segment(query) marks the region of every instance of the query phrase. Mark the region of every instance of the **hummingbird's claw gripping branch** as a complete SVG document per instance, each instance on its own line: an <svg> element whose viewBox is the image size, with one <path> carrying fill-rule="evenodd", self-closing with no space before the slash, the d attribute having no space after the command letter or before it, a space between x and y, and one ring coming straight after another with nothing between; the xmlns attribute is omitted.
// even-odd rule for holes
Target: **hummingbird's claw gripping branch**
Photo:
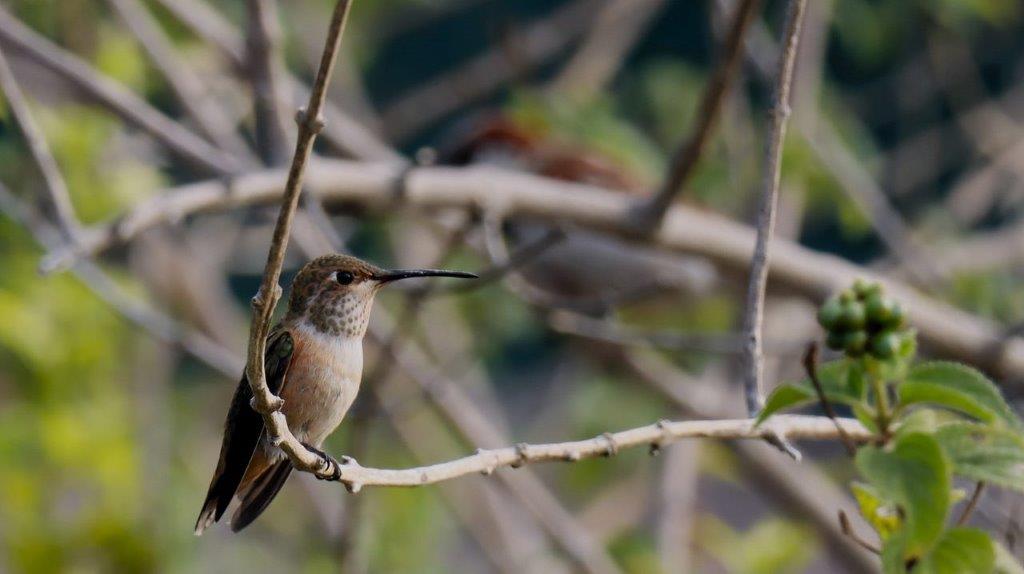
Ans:
<svg viewBox="0 0 1024 574"><path fill-rule="evenodd" d="M335 458L323 451L314 447L308 443L302 441L301 445L319 457L318 466L313 473L318 480L339 481L341 477L340 467L341 465Z"/></svg>

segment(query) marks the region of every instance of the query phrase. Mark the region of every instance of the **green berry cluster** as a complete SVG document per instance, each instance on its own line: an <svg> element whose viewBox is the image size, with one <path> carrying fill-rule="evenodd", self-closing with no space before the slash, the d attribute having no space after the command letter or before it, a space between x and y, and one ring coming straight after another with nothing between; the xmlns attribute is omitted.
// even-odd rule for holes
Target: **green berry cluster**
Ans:
<svg viewBox="0 0 1024 574"><path fill-rule="evenodd" d="M905 333L905 315L900 305L891 299L884 296L880 285L857 280L852 287L843 291L823 304L818 313L818 321L827 332L827 346L832 349L845 352L849 357L858 357L868 354L878 359L885 360L893 358L898 352Z"/></svg>

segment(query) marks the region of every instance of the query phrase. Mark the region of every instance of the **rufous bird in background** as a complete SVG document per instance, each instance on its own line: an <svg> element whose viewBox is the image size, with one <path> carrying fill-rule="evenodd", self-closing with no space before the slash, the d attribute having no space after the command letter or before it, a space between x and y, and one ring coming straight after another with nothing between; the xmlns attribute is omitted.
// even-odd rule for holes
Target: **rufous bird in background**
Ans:
<svg viewBox="0 0 1024 574"><path fill-rule="evenodd" d="M270 391L284 399L283 411L291 431L306 447L328 460L337 463L320 449L324 441L340 424L358 393L363 366L362 345L374 297L384 285L397 280L419 277L476 278L472 273L424 269L387 271L348 255L325 255L305 265L293 281L286 316L268 335L265 359L266 376ZM281 489L293 468L286 454L271 443L265 432L263 418L250 407L251 389L244 373L229 408L219 460L195 528L196 536L221 518L234 496L241 501L231 519L231 529L236 532L247 526L263 512Z"/></svg>
<svg viewBox="0 0 1024 574"><path fill-rule="evenodd" d="M574 229L565 238L521 268L521 273L531 284L567 301L581 301L580 311L601 314L602 308L591 308L590 302L620 295L681 291L697 294L709 293L717 278L713 267L701 259L641 249L601 234ZM624 164L588 146L558 136L553 130L541 128L516 120L514 114L484 113L464 120L451 130L438 147L438 164L458 166L487 165L621 192L642 199L650 186ZM540 241L552 229L550 223L517 217L506 222L505 232L512 246L520 246Z"/></svg>

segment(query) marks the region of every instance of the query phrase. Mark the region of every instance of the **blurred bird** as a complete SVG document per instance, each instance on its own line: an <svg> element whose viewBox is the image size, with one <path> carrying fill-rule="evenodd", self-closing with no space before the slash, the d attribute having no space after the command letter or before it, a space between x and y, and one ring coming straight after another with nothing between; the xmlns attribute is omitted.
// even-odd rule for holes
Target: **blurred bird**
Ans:
<svg viewBox="0 0 1024 574"><path fill-rule="evenodd" d="M362 344L374 297L384 285L397 280L430 276L476 278L470 273L427 269L386 271L348 255L325 255L305 265L293 281L286 316L268 335L265 358L266 377L270 390L284 400L283 410L292 434L310 450L337 464L330 456L319 450L327 436L338 427L358 392L362 370ZM262 417L250 407L251 389L244 373L228 411L219 461L195 527L196 536L220 519L235 495L241 501L231 520L231 529L236 532L247 526L263 512L278 493L293 469L288 457L266 435Z"/></svg>
<svg viewBox="0 0 1024 574"><path fill-rule="evenodd" d="M602 314L603 300L629 299L632 294L648 297L660 292L683 291L696 294L708 293L718 280L714 268L704 260L646 249L601 234L574 229L558 242L521 267L521 275L534 286L563 299L566 303L577 301L576 310ZM561 139L548 131L535 129L503 113L485 113L465 120L453 128L439 147L437 163L457 166L486 165L614 190L643 199L647 185L623 164L593 149ZM505 222L504 232L511 245L517 247L541 242L551 231L550 223L517 217Z"/></svg>

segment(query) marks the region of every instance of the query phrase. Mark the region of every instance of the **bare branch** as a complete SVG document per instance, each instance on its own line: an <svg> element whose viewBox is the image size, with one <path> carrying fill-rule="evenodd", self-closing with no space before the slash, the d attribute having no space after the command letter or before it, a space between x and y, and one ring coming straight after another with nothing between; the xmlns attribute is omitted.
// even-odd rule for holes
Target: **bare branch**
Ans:
<svg viewBox="0 0 1024 574"><path fill-rule="evenodd" d="M332 462L324 460L304 447L292 434L281 408L284 402L272 393L267 384L264 367L264 358L273 310L281 294L281 288L278 283L290 232L291 225L301 192L307 163L312 152L313 143L324 124L322 113L328 86L352 0L338 0L331 19L320 64L307 107L298 113L296 119L299 127L294 156L284 190L284 197L275 228L260 289L253 299L253 316L248 347L246 373L253 395L252 407L262 415L272 443L280 447L289 457L293 465L300 470L313 473L322 478L330 476L337 470Z"/></svg>
<svg viewBox="0 0 1024 574"><path fill-rule="evenodd" d="M674 447L666 453L658 492L659 502L656 512L658 517L657 546L663 572L690 572L694 571L691 547L694 524L697 520L697 499L701 465L701 448L699 443L684 443Z"/></svg>
<svg viewBox="0 0 1024 574"><path fill-rule="evenodd" d="M241 74L245 75L247 63L245 42L241 35L228 20L202 0L156 0L184 24L190 28L201 38L219 50ZM327 102L323 114L326 121L323 137L332 147L358 159L392 162L402 164L407 163L403 157L375 134L339 108ZM286 78L289 90L299 98L309 97L309 87L290 73ZM290 101L284 104L290 106Z"/></svg>
<svg viewBox="0 0 1024 574"><path fill-rule="evenodd" d="M511 252L503 261L493 263L489 266L476 272L479 278L471 284L455 284L435 289L431 294L454 293L463 293L475 290L494 282L498 281L510 273L531 262L548 250L562 242L567 237L563 229L555 227L534 241L525 244Z"/></svg>
<svg viewBox="0 0 1024 574"><path fill-rule="evenodd" d="M58 47L17 20L4 8L0 6L0 42L24 54L40 65L65 78L130 124L146 132L181 157L208 173L223 175L237 173L242 166L235 157L214 147L181 125L163 114L117 82L101 74L82 60Z"/></svg>
<svg viewBox="0 0 1024 574"><path fill-rule="evenodd" d="M352 462L341 466L337 479L355 491L367 486L413 487L432 484L471 474L481 473L487 475L502 467L518 467L524 464L555 461L572 462L588 458L606 457L627 448L646 447L656 443L664 445L690 438L741 439L764 439L777 433L792 439L838 440L836 426L826 417L798 415L777 415L764 425L756 426L753 419L666 421L623 431L607 433L585 440L544 444L521 444L494 449L480 449L476 454L450 461L422 467L400 470L367 468ZM870 440L872 434L854 419L838 419L849 436L860 441Z"/></svg>
<svg viewBox="0 0 1024 574"><path fill-rule="evenodd" d="M744 319L744 332L746 337L744 359L744 387L748 413L752 416L763 407L763 365L762 332L763 310L768 277L770 239L773 232L781 170L782 149L790 111L790 91L801 26L807 0L790 0L784 33L785 45L778 68L773 114L772 129L766 149L765 170L760 198L756 245L750 268L750 274Z"/></svg>
<svg viewBox="0 0 1024 574"><path fill-rule="evenodd" d="M35 122L21 88L11 69L4 53L0 50L0 88L6 98L14 119L23 134L31 154L44 180L49 210L68 243L74 241L80 230L66 183L61 174L40 127Z"/></svg>
<svg viewBox="0 0 1024 574"><path fill-rule="evenodd" d="M278 8L275 0L247 0L248 23L246 41L248 68L248 79L252 86L254 102L257 147L261 152L263 163L269 166L283 165L287 161L289 131L285 123L289 98L280 81L284 67L278 49L280 36Z"/></svg>
<svg viewBox="0 0 1024 574"><path fill-rule="evenodd" d="M241 158L248 164L252 165L256 163L249 147L236 130L236 126L230 120L231 115L215 102L194 69L180 58L176 49L159 24L140 0L106 0L128 29L135 36L175 95L179 103L203 133L219 147Z"/></svg>
<svg viewBox="0 0 1024 574"><path fill-rule="evenodd" d="M519 33L513 33L509 40L517 47L514 60L509 57L506 50L499 46L488 51L440 77L434 78L400 98L383 112L382 117L386 132L392 139L402 140L416 134L431 123L464 107L514 79L522 68L546 61L566 49L572 41L584 32L593 15L604 2L596 0L572 0L554 9L551 14L530 25Z"/></svg>
<svg viewBox="0 0 1024 574"><path fill-rule="evenodd" d="M554 541L587 572L608 573L619 571L605 550L559 501L536 474L528 470L513 474L500 473L499 478L518 502L532 514ZM475 446L494 447L511 442L505 431L456 385L432 369L429 361L415 345L408 344L404 351L394 357L406 374L421 390L464 441ZM378 309L371 325L371 335L377 330L376 324L388 318Z"/></svg>
<svg viewBox="0 0 1024 574"><path fill-rule="evenodd" d="M580 47L572 56L549 87L551 91L565 93L580 99L588 99L602 90L614 77L626 60L630 51L641 38L665 4L665 0L610 0L599 12Z"/></svg>
<svg viewBox="0 0 1024 574"><path fill-rule="evenodd" d="M643 331L608 320L597 319L562 309L552 311L548 317L548 323L555 331L580 337L627 346L650 347L677 350L686 350L722 354L739 354L743 352L743 336L739 333L705 333L689 331ZM765 352L769 354L786 355L796 355L803 344L792 340L770 340L765 342Z"/></svg>
<svg viewBox="0 0 1024 574"><path fill-rule="evenodd" d="M244 365L238 356L204 334L187 328L165 314L130 297L98 266L90 260L84 259L75 263L71 270L93 293L126 319L140 327L160 341L180 348L217 371L227 376L235 376ZM65 241L50 224L35 216L4 186L0 184L0 210L29 230L41 246L51 249Z"/></svg>
<svg viewBox="0 0 1024 574"><path fill-rule="evenodd" d="M733 80L738 73L744 37L760 6L760 0L743 0L737 10L718 64L706 88L695 116L695 125L689 137L673 154L665 180L655 196L644 208L641 217L645 227L657 228L675 198L689 178L702 155L721 110L723 102Z"/></svg>
<svg viewBox="0 0 1024 574"><path fill-rule="evenodd" d="M854 505L847 492L835 485L833 478L816 469L814 465L795 465L763 446L752 442L734 442L730 445L740 458L745 474L755 475L757 485L779 502L781 507L797 516L814 522L829 544L852 565L852 571L875 571L878 561L853 544L840 530L835 521L836 508ZM679 407L688 415L698 418L724 418L742 409L727 395L726 385L718 381L699 383L656 354L633 351L625 354L623 363L641 382L645 383Z"/></svg>
<svg viewBox="0 0 1024 574"><path fill-rule="evenodd" d="M498 204L510 216L528 216L543 221L574 225L627 238L635 238L635 231L625 222L634 200L615 191L485 167L463 168L422 167L409 170L393 164L363 164L337 160L316 160L310 167L305 184L328 203L345 204L380 210L395 207L395 181L403 181L402 204L424 210L443 208L475 209ZM817 252L778 237L771 241L773 283L818 301L850 284L859 277L882 284L891 295L901 301L924 341L939 354L973 363L1001 377L1024 378L1024 340L1013 338L1008 341L993 323L924 296L906 285L831 255ZM239 176L229 182L210 180L162 192L137 206L111 224L89 229L79 246L56 250L42 263L45 270L64 268L81 255L94 254L132 239L146 229L198 212L230 209L280 200L284 171L276 170ZM662 248L704 256L728 270L739 271L749 265L755 232L748 227L711 213L676 204L667 212L664 226L645 240Z"/></svg>
<svg viewBox="0 0 1024 574"><path fill-rule="evenodd" d="M810 145L810 149L833 174L846 194L865 216L879 237L921 283L928 285L932 280L945 277L944 270L932 264L932 259L925 248L917 243L900 214L890 202L884 191L839 136L834 125L829 121L799 121L796 126ZM746 48L747 56L761 76L765 81L774 79L773 72L768 62L773 58L781 57L781 51L762 24L755 24L751 29Z"/></svg>

